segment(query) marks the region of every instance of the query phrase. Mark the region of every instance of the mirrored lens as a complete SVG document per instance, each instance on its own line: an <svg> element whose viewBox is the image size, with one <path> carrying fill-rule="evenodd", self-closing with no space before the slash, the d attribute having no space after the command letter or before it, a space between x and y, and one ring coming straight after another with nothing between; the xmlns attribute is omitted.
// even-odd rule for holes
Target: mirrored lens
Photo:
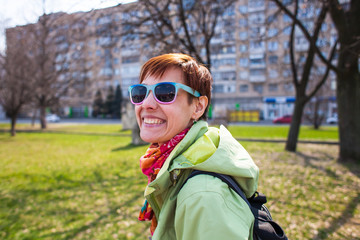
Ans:
<svg viewBox="0 0 360 240"><path fill-rule="evenodd" d="M176 94L176 90L174 85L164 83L166 84L161 84L157 85L154 91L155 91L155 95L158 100L158 101L162 102L166 102L166 103L170 102L174 100Z"/></svg>
<svg viewBox="0 0 360 240"><path fill-rule="evenodd" d="M133 103L140 103L145 99L147 90L146 87L142 86L134 86L136 87L132 88L131 92L131 96Z"/></svg>

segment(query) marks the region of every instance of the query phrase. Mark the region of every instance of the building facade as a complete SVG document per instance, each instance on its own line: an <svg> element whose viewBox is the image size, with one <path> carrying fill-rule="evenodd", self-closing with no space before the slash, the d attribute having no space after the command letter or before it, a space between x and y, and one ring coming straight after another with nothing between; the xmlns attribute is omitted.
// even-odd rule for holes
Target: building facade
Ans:
<svg viewBox="0 0 360 240"><path fill-rule="evenodd" d="M213 99L214 117L220 117L226 114L226 110L258 110L263 119L272 119L292 112L295 99L295 92L290 65L289 43L291 28L291 20L286 14L278 13L278 8L273 2L264 0L237 0L223 15L216 27L216 33L211 42L211 49L212 73L214 81L213 88ZM69 91L69 100L64 115L70 111L76 116L82 116L84 112L91 111L93 98L97 90L101 90L104 97L109 87L120 85L125 99L128 95L127 88L131 85L137 83L141 66L149 58L149 43L144 40L122 35L121 22L133 17L123 11L127 4L109 8L71 14L57 13L53 18L57 19L50 28L55 32L65 31L69 34L54 34L56 54L55 61L56 70L61 72L58 78L69 79L77 79L74 89L82 89L81 93ZM328 17L321 27L320 36L317 43L324 55L328 54L336 39L336 31ZM304 1L301 6L299 16L306 28L312 31L314 27L316 17L319 13L320 9L310 1ZM336 111L335 97L335 75L330 73L325 88L321 97L327 100L327 116ZM304 62L309 44L301 31L296 29L294 47L299 65ZM325 71L325 66L321 64L320 59L316 59L316 69L312 74L321 76ZM14 34L20 27L7 29L7 42L12 42L16 38Z"/></svg>

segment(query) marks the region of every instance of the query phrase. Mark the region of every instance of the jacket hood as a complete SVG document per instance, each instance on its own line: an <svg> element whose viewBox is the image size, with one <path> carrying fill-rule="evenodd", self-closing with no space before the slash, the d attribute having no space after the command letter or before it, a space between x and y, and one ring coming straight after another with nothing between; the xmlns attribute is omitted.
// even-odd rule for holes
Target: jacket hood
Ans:
<svg viewBox="0 0 360 240"><path fill-rule="evenodd" d="M206 122L202 121L199 121L192 127L183 140L173 151L169 158L174 157L173 160L168 162L169 166L165 168L170 172L177 169L185 169L189 168L206 171L215 172L232 176L239 184L247 197L251 197L257 189L258 184L259 172L258 168L248 153L237 140L233 138L231 134L224 126L220 126L220 129L211 127L209 128Z"/></svg>

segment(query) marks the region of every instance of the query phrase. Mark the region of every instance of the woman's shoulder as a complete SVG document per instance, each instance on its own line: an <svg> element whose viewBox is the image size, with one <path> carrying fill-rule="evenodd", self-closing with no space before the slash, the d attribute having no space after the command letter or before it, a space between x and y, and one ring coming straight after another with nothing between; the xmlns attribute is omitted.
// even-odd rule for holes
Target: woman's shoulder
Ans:
<svg viewBox="0 0 360 240"><path fill-rule="evenodd" d="M247 204L243 200L239 195L235 192L225 183L220 179L216 177L208 175L200 174L189 179L184 185L180 191L177 198L177 205L188 204L194 202L200 201L200 204L207 204L210 202L225 202L228 207L233 209L244 208L248 208Z"/></svg>
<svg viewBox="0 0 360 240"><path fill-rule="evenodd" d="M210 216L217 219L216 222L227 225L224 222L240 223L234 225L239 226L244 226L244 233L251 226L254 219L250 209L245 201L225 183L223 181L216 177L208 175L198 175L189 179L180 191L177 200L176 215L181 219L197 217L202 219Z"/></svg>

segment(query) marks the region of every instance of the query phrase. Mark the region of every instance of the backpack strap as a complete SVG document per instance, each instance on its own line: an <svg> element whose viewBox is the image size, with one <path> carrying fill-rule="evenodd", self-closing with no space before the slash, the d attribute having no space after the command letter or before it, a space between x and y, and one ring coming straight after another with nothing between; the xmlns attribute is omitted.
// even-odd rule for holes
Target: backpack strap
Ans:
<svg viewBox="0 0 360 240"><path fill-rule="evenodd" d="M255 220L254 221L253 240L263 240L267 239L276 240L288 240L283 230L277 223L273 221L270 213L267 208L262 204L266 203L266 196L262 194L257 192L248 200L240 187L237 183L231 176L223 174L198 170L194 170L188 177L183 184L180 189L184 186L189 179L197 175L203 174L210 175L216 177L220 179L224 182L238 194L246 202L254 216ZM251 201L252 205L248 202Z"/></svg>
<svg viewBox="0 0 360 240"><path fill-rule="evenodd" d="M203 171L199 170L194 170L188 177L181 187L180 189L185 185L188 180L193 177L201 174L210 175L216 177L220 179L224 182L231 188L239 195L240 195L242 199L246 202L250 209L252 209L252 208L249 202L244 193L233 178L231 176L223 174L212 172Z"/></svg>

